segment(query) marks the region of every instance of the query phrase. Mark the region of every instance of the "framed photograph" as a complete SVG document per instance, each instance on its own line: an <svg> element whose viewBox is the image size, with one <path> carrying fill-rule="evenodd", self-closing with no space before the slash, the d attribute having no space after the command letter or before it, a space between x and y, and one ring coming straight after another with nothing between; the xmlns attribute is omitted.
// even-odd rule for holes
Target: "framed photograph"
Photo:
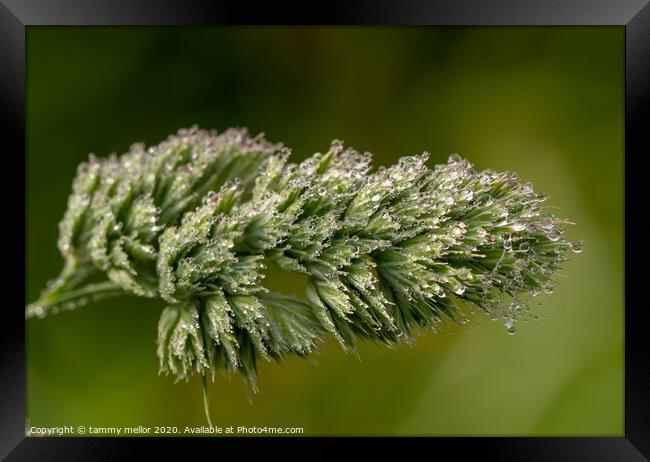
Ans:
<svg viewBox="0 0 650 462"><path fill-rule="evenodd" d="M646 0L550 2L478 1L337 2L298 9L283 5L257 7L205 1L0 1L0 112L5 130L5 177L7 294L23 283L21 300L6 303L3 324L0 454L8 460L113 460L182 438L184 444L212 447L252 438L289 447L319 437L426 437L413 440L461 455L512 461L643 461L650 455L650 411L645 311L641 297L643 248L635 235L644 229L642 193L650 81L650 8Z"/></svg>

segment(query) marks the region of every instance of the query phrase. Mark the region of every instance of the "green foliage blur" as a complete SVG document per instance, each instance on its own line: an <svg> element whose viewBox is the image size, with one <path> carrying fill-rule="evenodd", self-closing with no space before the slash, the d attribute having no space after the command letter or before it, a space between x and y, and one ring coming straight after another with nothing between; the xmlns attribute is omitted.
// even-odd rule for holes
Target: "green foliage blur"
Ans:
<svg viewBox="0 0 650 462"><path fill-rule="evenodd" d="M623 325L624 31L619 27L283 28L73 28L29 27L27 38L27 301L32 301L63 264L56 248L57 224L63 213L76 167L91 152L101 156L124 152L132 142L157 143L179 128L194 125L221 130L240 125L294 148L294 161L327 148L334 137L374 156L377 165L390 165L403 155L430 151L432 166L458 151L480 169L513 170L549 196L549 211L576 222L568 237L585 241L584 251L567 263L554 294L538 296L538 322L520 323L514 336L479 312L468 326L447 325L441 334L423 331L414 347L361 344L359 361L331 341L310 361L298 359L260 365L260 393L251 397L240 377L219 376L210 389L215 426L301 426L307 435L623 435ZM113 426L204 425L200 378L178 384L158 374L154 340L161 303L124 297L27 323L28 420L34 426L81 425ZM300 281L270 275L271 289L294 289Z"/></svg>

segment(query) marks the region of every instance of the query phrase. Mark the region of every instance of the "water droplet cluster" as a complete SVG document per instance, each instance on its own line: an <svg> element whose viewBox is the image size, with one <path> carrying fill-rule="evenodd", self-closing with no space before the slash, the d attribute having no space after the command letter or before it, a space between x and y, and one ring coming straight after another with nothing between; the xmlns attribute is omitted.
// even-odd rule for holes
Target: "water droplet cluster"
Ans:
<svg viewBox="0 0 650 462"><path fill-rule="evenodd" d="M358 152L335 140L326 154L319 153L298 164L289 162L290 150L236 129L221 134L190 128L153 147L134 145L127 154L101 159L93 157L80 166L60 229L59 247L63 256L91 267L130 294L163 299L167 303L158 325L158 353L161 371L182 379L194 372L204 375L218 370L239 371L254 385L258 358L279 360L286 354L308 355L318 346L324 333L331 333L345 349L354 351L357 338L367 338L391 344L411 340L414 327L437 328L444 319L467 323L462 306L478 307L503 323L511 335L518 320L529 318L530 299L543 292L553 292L553 279L570 251L581 252L583 243L565 240L565 226L570 222L543 212L544 196L510 172L476 171L468 161L454 153L445 164L427 168L428 154L404 157L394 166L372 168L370 154ZM304 299L268 291L263 284L266 267L270 262L284 270L308 276Z"/></svg>

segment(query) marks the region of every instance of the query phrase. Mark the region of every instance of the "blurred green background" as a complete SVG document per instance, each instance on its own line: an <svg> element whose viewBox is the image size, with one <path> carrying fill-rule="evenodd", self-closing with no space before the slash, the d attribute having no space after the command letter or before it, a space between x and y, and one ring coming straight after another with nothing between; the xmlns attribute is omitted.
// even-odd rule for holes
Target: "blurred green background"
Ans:
<svg viewBox="0 0 650 462"><path fill-rule="evenodd" d="M361 362L329 340L312 362L293 358L282 364L263 363L260 372L260 392L251 399L241 378L220 376L211 388L214 425L302 426L306 434L473 435L624 435L623 320L623 224L624 32L622 27L445 28L71 28L29 27L27 34L27 300L33 300L62 264L56 248L57 224L64 211L76 166L91 152L101 155L124 152L132 142L157 143L179 128L194 125L222 130L230 126L245 126L293 148L296 161L326 148L335 137L360 150L374 152L377 165L393 164L400 156L429 150L432 164L445 161L449 153L460 152L480 169L513 170L548 194L557 214L576 221L568 237L585 241L585 250L567 263L555 294L539 296L538 322L520 323L517 334L509 337L502 325L477 314L469 326L448 325L440 335L424 331L414 347L402 346L392 350L366 343L361 346ZM156 373L155 335L161 303L121 297L44 319L27 322L28 417L31 425L177 426L205 424L199 380L175 384ZM293 283L275 280L276 288Z"/></svg>

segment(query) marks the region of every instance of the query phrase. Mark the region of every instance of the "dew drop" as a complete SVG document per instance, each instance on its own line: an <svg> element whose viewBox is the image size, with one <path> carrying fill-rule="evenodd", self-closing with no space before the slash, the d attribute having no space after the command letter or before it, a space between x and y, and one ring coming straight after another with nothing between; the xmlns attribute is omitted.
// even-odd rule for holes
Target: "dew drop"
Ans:
<svg viewBox="0 0 650 462"><path fill-rule="evenodd" d="M461 199L467 201L472 201L474 194L472 190L469 189L462 193Z"/></svg>
<svg viewBox="0 0 650 462"><path fill-rule="evenodd" d="M522 190L521 190L523 194L528 195L532 193L533 192L533 188L532 183L528 182L522 186Z"/></svg>
<svg viewBox="0 0 650 462"><path fill-rule="evenodd" d="M549 240L554 242L559 240L561 236L561 234L558 230L554 229L551 229L547 234L547 236Z"/></svg>
<svg viewBox="0 0 650 462"><path fill-rule="evenodd" d="M526 228L526 224L522 221L519 220L515 221L511 224L511 229L514 231L521 231L525 229Z"/></svg>
<svg viewBox="0 0 650 462"><path fill-rule="evenodd" d="M218 196L216 192L212 191L208 191L208 192L203 198L203 204L206 205L217 202L218 198Z"/></svg>
<svg viewBox="0 0 650 462"><path fill-rule="evenodd" d="M45 317L45 310L43 306L38 305L33 308L33 312L36 317L41 319Z"/></svg>
<svg viewBox="0 0 650 462"><path fill-rule="evenodd" d="M574 253L578 253L582 252L583 248L583 242L581 241L573 241L570 243L570 247L571 249Z"/></svg>
<svg viewBox="0 0 650 462"><path fill-rule="evenodd" d="M479 181L479 182L482 186L486 186L490 185L493 179L493 172L488 170L486 170L480 174Z"/></svg>
<svg viewBox="0 0 650 462"><path fill-rule="evenodd" d="M491 195L487 194L483 194L482 194L480 198L479 196L478 203L481 207L486 207L494 202L494 198Z"/></svg>
<svg viewBox="0 0 650 462"><path fill-rule="evenodd" d="M342 152L344 147L342 141L337 139L336 139L331 142L331 143L330 149L335 152L334 153L338 154Z"/></svg>

